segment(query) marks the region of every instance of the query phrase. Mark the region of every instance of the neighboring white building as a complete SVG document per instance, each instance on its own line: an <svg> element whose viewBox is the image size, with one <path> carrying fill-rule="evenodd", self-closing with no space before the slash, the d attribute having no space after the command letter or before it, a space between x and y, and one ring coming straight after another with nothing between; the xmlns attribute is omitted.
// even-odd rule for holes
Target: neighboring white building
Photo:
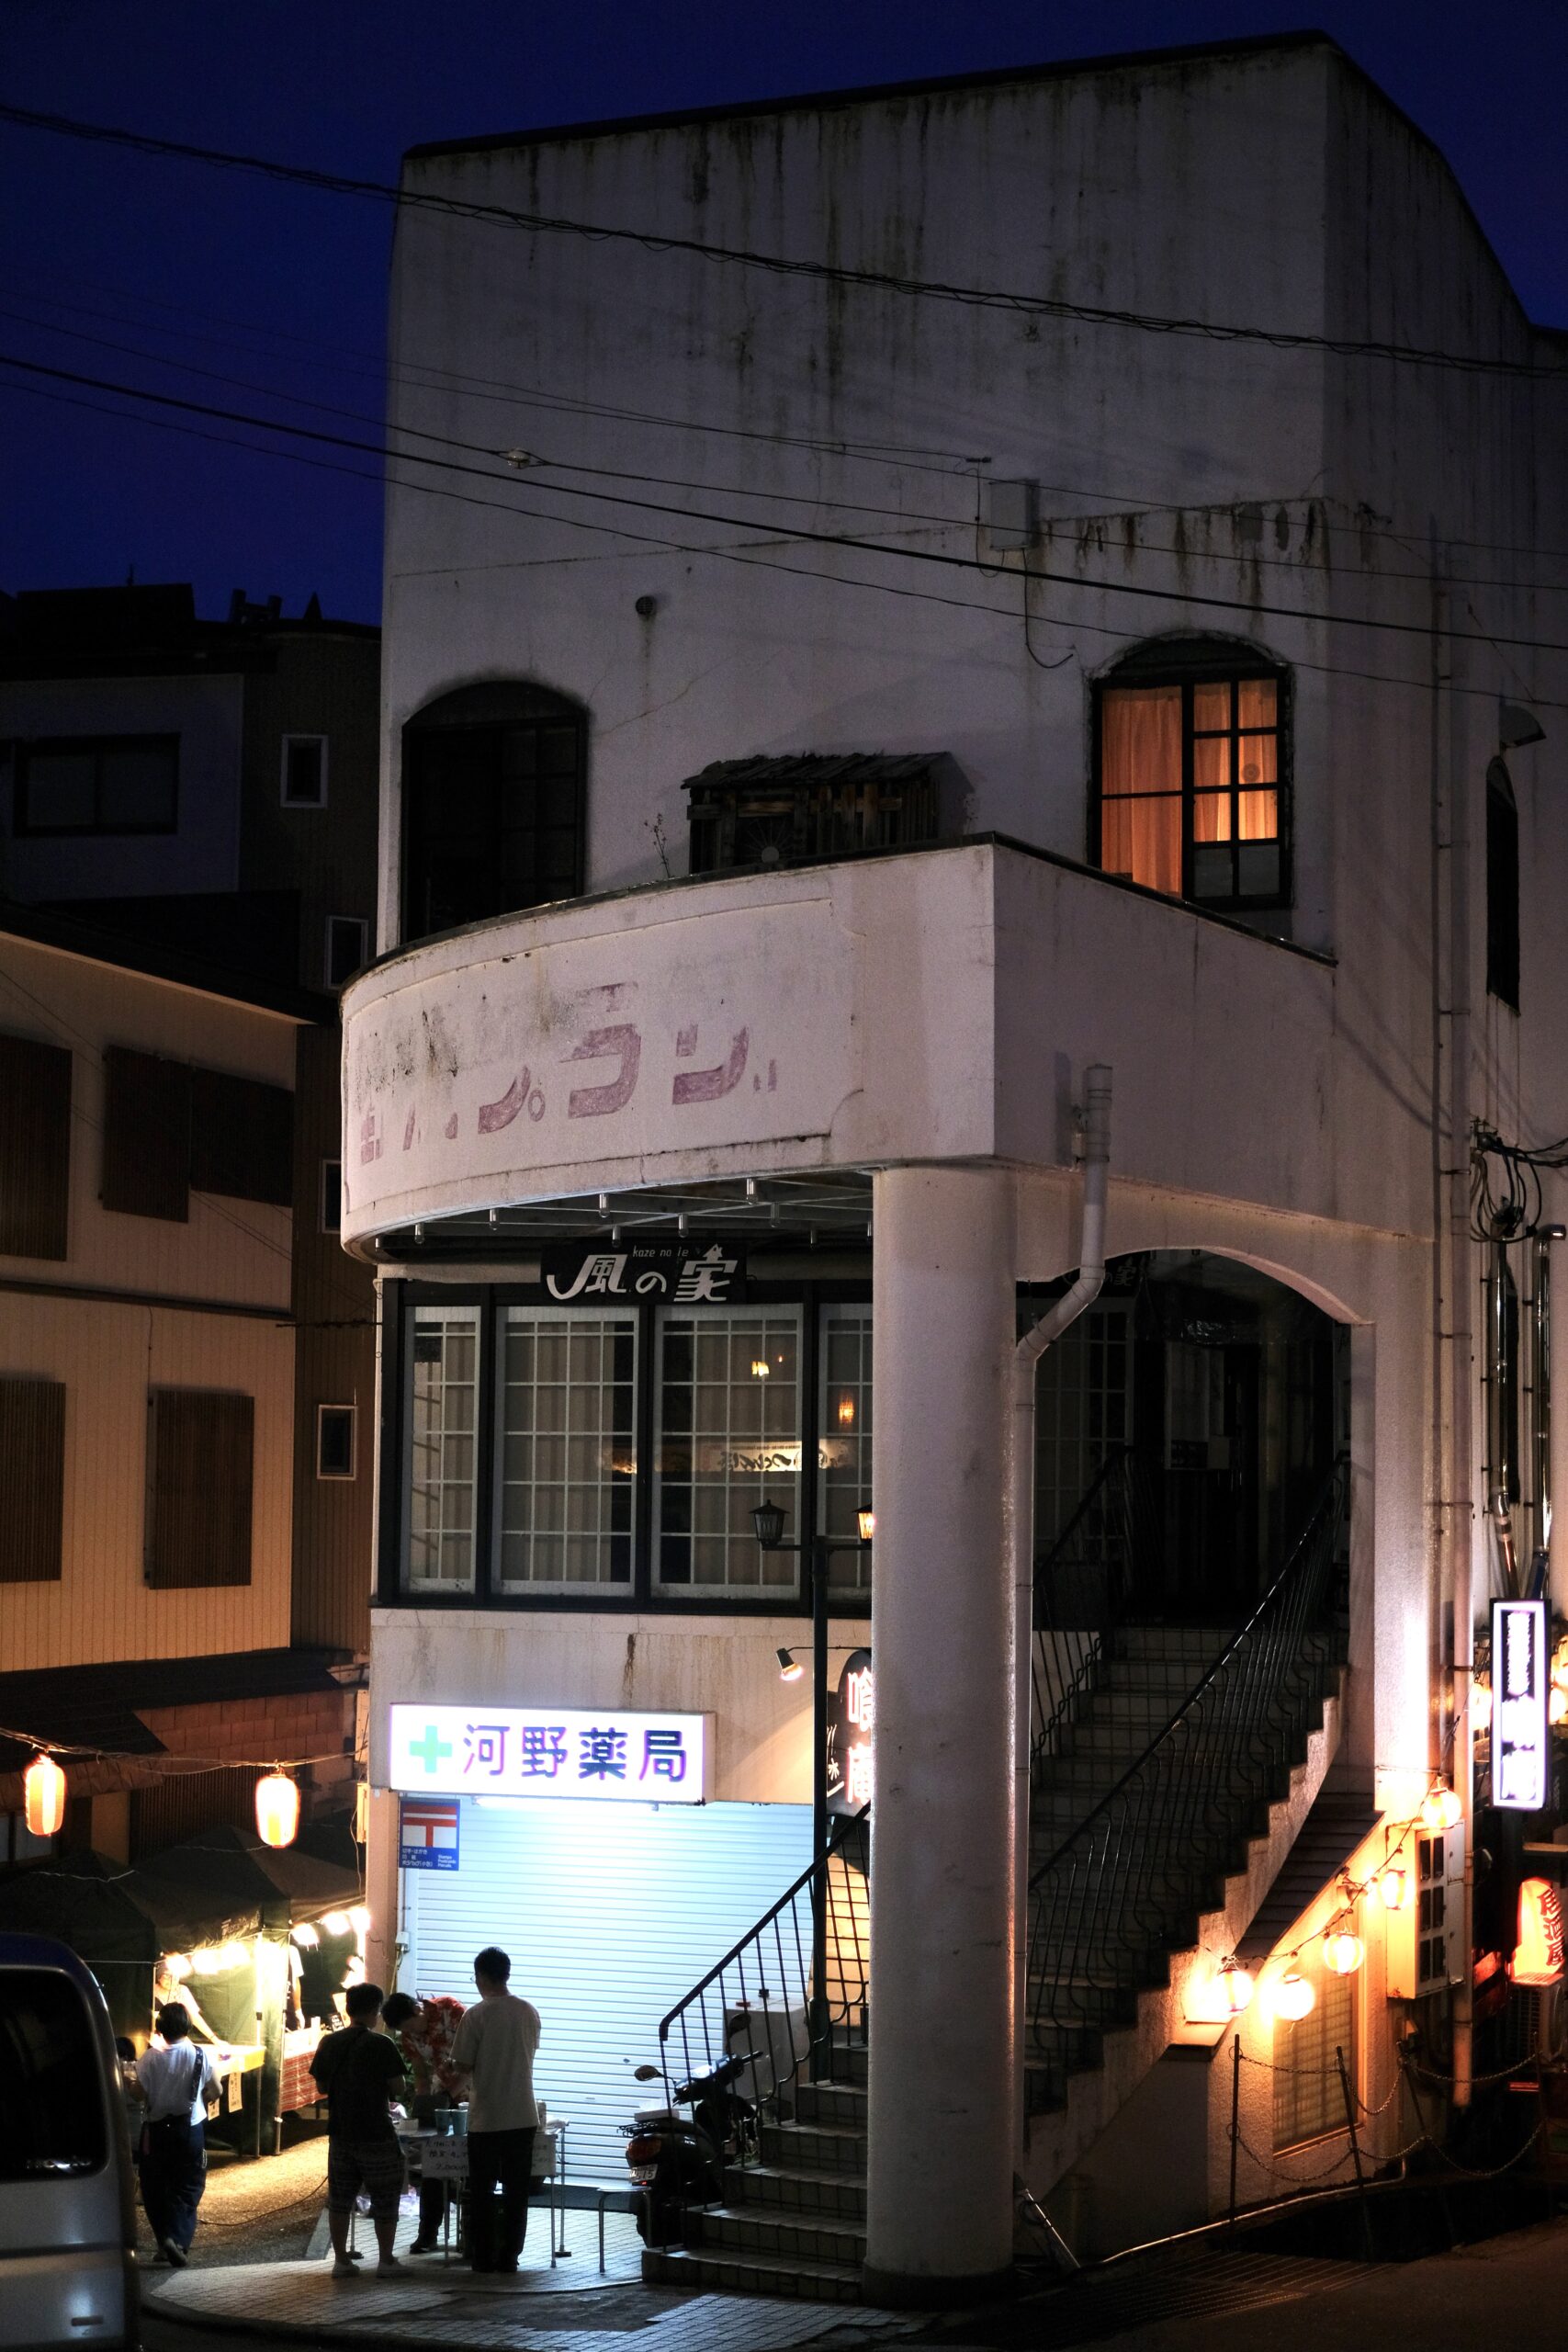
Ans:
<svg viewBox="0 0 1568 2352"><path fill-rule="evenodd" d="M814 2291L916 2298L972 2293L1012 2259L1016 2172L1085 2251L1134 2242L1224 2208L1235 2033L1244 2203L1350 2166L1334 2050L1343 2046L1374 2160L1411 2137L1395 2044L1410 2017L1468 2065L1469 1631L1498 1574L1483 1504L1502 1487L1524 1571L1546 1544L1563 1438L1546 1412L1551 1177L1506 1249L1470 1239L1471 1124L1528 1147L1568 1129L1557 741L1568 683L1549 563L1568 540L1560 430L1568 348L1526 321L1441 158L1327 40L1312 36L418 150L407 159L394 273L380 961L345 994L345 1238L383 1277L380 1553L372 1641L371 1780L457 1803L457 1868L402 1871L392 1800L374 1811L371 1910L401 1917L407 1984L460 1993L469 1944L500 1936L545 2013L547 2088L611 2163L621 2064L806 1862L810 1686L780 1682L777 1653L805 1639L800 1555L760 1549L750 1513L765 1498L833 1553L833 1669L869 1645L877 1679L869 1979L834 1939L850 2024L871 2016L866 2192L837 2199L838 2267L795 2265ZM567 1710L647 1758L648 1714L706 1719L709 1808L530 1804ZM1045 1356L1015 1504L1015 1339L1068 1283L1081 1251L1076 1120L1098 1067L1114 1071L1106 1289ZM814 2086L772 2154L854 2170L858 2094ZM1410 1825L1445 1776L1468 1815L1441 1854ZM1322 1929L1353 1907L1367 1953L1359 1973L1324 1975ZM1233 2024L1223 1966L1253 1937L1259 1998ZM1347 1894L1393 1859L1410 1876L1397 1911ZM1278 1984L1295 1967L1318 1996L1297 2024ZM874 1498L875 1574L850 1549ZM695 2276L727 2276L710 2223Z"/></svg>

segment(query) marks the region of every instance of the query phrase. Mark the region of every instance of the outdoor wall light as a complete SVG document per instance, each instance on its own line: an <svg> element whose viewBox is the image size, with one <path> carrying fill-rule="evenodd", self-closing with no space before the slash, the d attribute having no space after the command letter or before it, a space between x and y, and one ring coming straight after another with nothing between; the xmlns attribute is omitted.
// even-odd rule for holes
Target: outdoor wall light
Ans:
<svg viewBox="0 0 1568 2352"><path fill-rule="evenodd" d="M840 1426L848 1427L852 1425L856 1417L856 1409L853 1398L848 1396L843 1396L837 1401L837 1419Z"/></svg>
<svg viewBox="0 0 1568 2352"><path fill-rule="evenodd" d="M803 1678L804 1667L788 1647L781 1646L776 1651L781 1681L793 1682Z"/></svg>
<svg viewBox="0 0 1568 2352"><path fill-rule="evenodd" d="M1218 1980L1221 1996L1228 2012L1234 2016L1239 2016L1247 2008L1253 1997L1254 1981L1252 1974L1234 1957L1221 1962Z"/></svg>
<svg viewBox="0 0 1568 2352"><path fill-rule="evenodd" d="M782 1542L784 1516L784 1508L765 1500L753 1508L751 1513L756 1539L760 1548L768 1551L778 1549Z"/></svg>
<svg viewBox="0 0 1568 2352"><path fill-rule="evenodd" d="M1455 1791L1447 1784L1432 1789L1423 1804L1420 1816L1423 1827L1431 1835L1440 1834L1454 1826L1462 1817L1462 1805Z"/></svg>
<svg viewBox="0 0 1568 2352"><path fill-rule="evenodd" d="M860 1510L857 1513L857 1524L860 1540L863 1544L870 1544L874 1537L875 1517L874 1512L870 1507Z"/></svg>

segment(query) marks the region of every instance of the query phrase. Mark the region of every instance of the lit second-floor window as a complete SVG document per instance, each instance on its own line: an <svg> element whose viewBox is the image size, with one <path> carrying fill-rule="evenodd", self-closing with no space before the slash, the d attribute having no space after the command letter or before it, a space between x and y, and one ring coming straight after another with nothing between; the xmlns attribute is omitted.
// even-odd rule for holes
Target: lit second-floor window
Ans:
<svg viewBox="0 0 1568 2352"><path fill-rule="evenodd" d="M176 827L180 738L171 733L38 739L10 746L14 775L13 830L17 837L60 837L173 832Z"/></svg>
<svg viewBox="0 0 1568 2352"><path fill-rule="evenodd" d="M1098 689L1093 858L1102 869L1166 894L1218 908L1275 908L1289 904L1291 892L1286 676L1263 665L1193 659L1160 673L1141 655Z"/></svg>

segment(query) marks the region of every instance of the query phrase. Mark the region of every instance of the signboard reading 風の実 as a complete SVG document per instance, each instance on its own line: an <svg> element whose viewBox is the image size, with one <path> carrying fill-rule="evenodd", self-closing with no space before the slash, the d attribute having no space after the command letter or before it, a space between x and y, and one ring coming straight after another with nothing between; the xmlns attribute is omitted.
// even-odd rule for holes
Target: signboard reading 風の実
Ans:
<svg viewBox="0 0 1568 2352"><path fill-rule="evenodd" d="M602 1803L702 1804L707 1799L710 1767L709 1717L701 1715L540 1708L502 1708L397 1703L389 1709L390 1787L401 1792L494 1797L567 1798Z"/></svg>

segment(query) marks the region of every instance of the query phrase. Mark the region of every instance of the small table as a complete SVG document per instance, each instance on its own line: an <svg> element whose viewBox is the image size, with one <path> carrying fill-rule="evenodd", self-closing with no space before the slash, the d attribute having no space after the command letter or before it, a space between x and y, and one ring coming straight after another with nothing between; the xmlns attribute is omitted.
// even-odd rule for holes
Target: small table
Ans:
<svg viewBox="0 0 1568 2352"><path fill-rule="evenodd" d="M565 2241L565 2205L558 2192L565 2190L568 2118L555 2116L539 2128L535 2143L533 2179L544 2178L548 2189L547 2208L551 2268L572 2253ZM398 2135L407 2153L417 2156L423 2178L466 2183L469 2175L467 2135L442 2135L425 2127L403 2128ZM451 2205L449 2201L443 2216L443 2261L451 2259Z"/></svg>

